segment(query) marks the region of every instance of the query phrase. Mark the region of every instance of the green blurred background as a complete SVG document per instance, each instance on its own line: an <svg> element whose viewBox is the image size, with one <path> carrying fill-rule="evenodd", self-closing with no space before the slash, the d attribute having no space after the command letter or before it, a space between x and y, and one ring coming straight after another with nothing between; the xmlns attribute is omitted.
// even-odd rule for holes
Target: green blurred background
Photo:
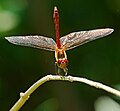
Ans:
<svg viewBox="0 0 120 111"><path fill-rule="evenodd" d="M8 111L14 104L19 98L19 93L25 91L36 81L42 77L48 74L55 73L54 68L54 63L55 61L53 52L46 51L27 47L18 46L11 44L4 39L5 36L22 35L42 35L54 38L55 40L55 33L53 19L53 12L54 6L57 6L59 10L60 24L60 30L61 36L65 35L71 32L83 30L87 30L92 29L109 27L115 29L114 33L109 36L108 37L91 42L75 49L67 52L69 61L69 67L68 65L70 75L83 77L104 83L115 88L120 89L120 0L0 0L0 111ZM31 96L31 97L21 109L21 111L120 111L120 99L104 91L93 88L84 84L78 83L72 83L61 81L51 81L46 83L37 89ZM108 110L105 108L111 108Z"/></svg>

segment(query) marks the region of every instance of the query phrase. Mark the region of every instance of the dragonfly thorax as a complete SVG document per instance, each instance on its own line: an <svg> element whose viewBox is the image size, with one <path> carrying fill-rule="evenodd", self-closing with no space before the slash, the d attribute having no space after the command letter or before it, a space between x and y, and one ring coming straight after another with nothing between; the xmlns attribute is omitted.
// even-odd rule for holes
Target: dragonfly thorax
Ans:
<svg viewBox="0 0 120 111"><path fill-rule="evenodd" d="M66 58L67 60L67 56L65 50L62 48L56 48L55 53L56 62L57 61L60 59Z"/></svg>
<svg viewBox="0 0 120 111"><path fill-rule="evenodd" d="M55 53L56 63L57 61L58 67L60 67L62 69L66 68L68 62L66 53L64 49L62 48L56 48Z"/></svg>

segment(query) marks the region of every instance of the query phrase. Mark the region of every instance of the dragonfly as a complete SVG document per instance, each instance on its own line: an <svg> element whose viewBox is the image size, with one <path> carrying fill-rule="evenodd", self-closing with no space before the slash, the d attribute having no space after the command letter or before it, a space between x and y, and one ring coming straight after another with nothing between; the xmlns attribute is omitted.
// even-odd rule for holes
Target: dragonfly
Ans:
<svg viewBox="0 0 120 111"><path fill-rule="evenodd" d="M94 29L94 30L83 31L73 32L60 38L59 21L59 15L57 7L55 5L54 9L54 13L53 15L55 28L56 34L56 42L51 38L37 35L33 36L17 36L5 37L9 42L17 45L26 46L35 48L42 49L50 51L55 51L55 57L56 61L55 63L57 67L57 74L58 74L62 73L60 71L62 70L64 73L64 75L67 75L68 71L67 65L68 67L68 61L66 51L74 48L96 39L104 37L110 34L115 30L111 28Z"/></svg>

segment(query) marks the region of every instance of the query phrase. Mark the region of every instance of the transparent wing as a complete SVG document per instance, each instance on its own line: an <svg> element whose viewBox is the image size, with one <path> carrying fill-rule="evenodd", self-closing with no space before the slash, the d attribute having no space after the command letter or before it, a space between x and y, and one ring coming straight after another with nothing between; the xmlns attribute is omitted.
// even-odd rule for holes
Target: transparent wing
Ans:
<svg viewBox="0 0 120 111"><path fill-rule="evenodd" d="M6 39L11 43L18 45L25 46L33 47L36 48L43 49L51 51L54 51L55 49L55 45L56 45L55 41L51 38L49 38L41 36L13 36L11 37L5 37L5 39Z"/></svg>
<svg viewBox="0 0 120 111"><path fill-rule="evenodd" d="M106 36L112 33L114 30L110 28L105 28L107 29L98 29L87 31L74 32L67 35L63 37L60 38L62 39L60 39L62 47L63 47L67 50L74 48L78 46L86 43L99 38Z"/></svg>

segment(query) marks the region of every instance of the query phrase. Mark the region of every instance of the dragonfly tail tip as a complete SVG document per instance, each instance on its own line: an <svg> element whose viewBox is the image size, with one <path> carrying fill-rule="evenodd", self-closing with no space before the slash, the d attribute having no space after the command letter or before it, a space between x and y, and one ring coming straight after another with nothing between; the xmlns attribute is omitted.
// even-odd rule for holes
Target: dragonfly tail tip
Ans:
<svg viewBox="0 0 120 111"><path fill-rule="evenodd" d="M54 9L54 11L57 11L57 6L55 6Z"/></svg>

